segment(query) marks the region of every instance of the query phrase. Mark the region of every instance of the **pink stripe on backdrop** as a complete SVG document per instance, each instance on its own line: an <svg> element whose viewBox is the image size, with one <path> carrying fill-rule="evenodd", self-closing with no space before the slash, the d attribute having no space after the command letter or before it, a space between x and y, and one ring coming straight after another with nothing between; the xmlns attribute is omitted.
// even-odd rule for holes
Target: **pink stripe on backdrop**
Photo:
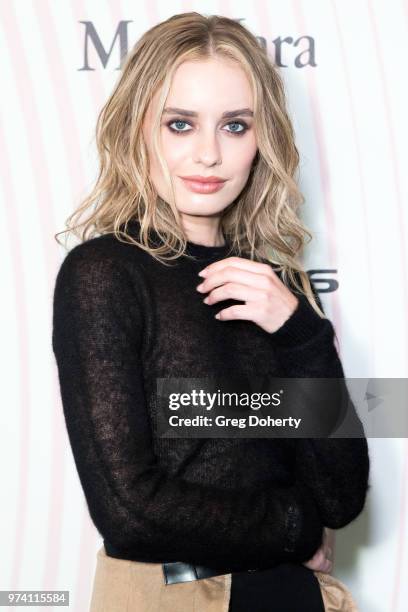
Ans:
<svg viewBox="0 0 408 612"><path fill-rule="evenodd" d="M91 523L84 496L83 500L78 556L75 561L76 575L71 605L76 610L85 610L88 606L93 577L92 570L94 563L94 553L98 535ZM58 76L59 66L63 66L62 59L63 55L52 11L49 4L45 11L39 5L39 18L43 25L45 43L49 51L55 49L55 62L52 67L54 82L58 84ZM56 94L65 100L69 101L69 120L62 124L64 131L64 139L73 132L74 136L68 151L69 157L75 162L78 158L82 139L76 117L76 108L70 100L71 94L64 75L62 75L63 87L59 88ZM78 75L78 79L85 80L95 109L95 126L98 113L105 100L105 90L101 72L103 65L91 66L97 69L89 73L78 72L77 57L81 59L81 52L72 62L72 69ZM82 51L84 43L84 25L79 21L92 20L98 28L98 11L89 15L83 3L76 0L70 3L71 13L71 25L77 32L77 49ZM48 550L48 560L52 563L58 551L54 550L50 539ZM81 191L85 184L86 170L81 164ZM79 202L73 202L72 211L78 207ZM111 30L116 30L114 22ZM82 87L78 82L78 88ZM73 547L72 553L76 552ZM111 66L107 69L112 70Z"/></svg>
<svg viewBox="0 0 408 612"><path fill-rule="evenodd" d="M369 296L369 303L374 305L375 299L373 280L373 267L369 245L368 229L369 225L368 220L368 204L363 172L363 155L361 146L358 138L357 115L353 92L352 80L348 64L346 49L339 17L336 6L336 2L332 1L333 17L336 28L339 50L349 102L349 115L353 130L352 131L353 142L357 164L357 173L359 185L359 199L363 213L364 219L364 239L366 247L363 250L366 261L365 265L368 272ZM374 355L374 337L370 334L368 341L367 350L367 355ZM366 315L371 317L367 327L372 330L374 325L372 315L372 310Z"/></svg>
<svg viewBox="0 0 408 612"><path fill-rule="evenodd" d="M326 221L325 224L330 263L331 266L335 266L338 259L337 255L338 249L336 238L337 234L336 229L335 217L333 213L333 204L331 192L330 169L327 163L328 158L324 125L321 119L322 113L319 104L319 98L317 89L315 69L307 69L305 78L307 85L315 137L317 146L320 173L321 189L323 196L323 204ZM334 314L333 318L340 346L337 348L341 354L341 339L342 335L341 322L341 312L338 300L338 294L335 292L332 298L333 310ZM302 8L302 3L298 0L293 0L293 7L299 35L302 34L308 30Z"/></svg>
<svg viewBox="0 0 408 612"><path fill-rule="evenodd" d="M19 494L16 503L16 523L15 542L11 572L8 583L12 589L25 588L20 582L24 550L29 539L26 535L27 516L29 511L27 493L29 489L28 478L30 472L28 462L30 454L34 454L29 447L31 416L34 410L28 395L30 362L26 346L30 336L27 326L28 296L26 295L25 266L21 258L22 253L21 238L18 230L19 224L16 213L18 206L17 196L12 190L9 178L12 174L10 168L3 180L9 195L6 200L6 212L9 222L11 254L16 282L16 310L18 315L20 362L20 386L22 390L20 460ZM32 205L38 207L39 226L41 233L38 243L43 250L43 264L47 272L49 285L52 282L56 260L56 252L52 251L51 258L48 247L55 226L51 201L51 192L47 177L47 161L40 126L40 115L33 92L31 72L25 55L17 20L13 10L13 3L2 3L0 7L3 29L13 67L13 73L17 76L15 83L23 111L21 115L27 137L28 152L33 164L34 194ZM58 443L59 419L54 419L53 426L54 443ZM56 453L54 468L63 474L61 457ZM61 480L59 480L60 487L56 487L53 493L54 500L59 498L63 489ZM5 155L1 164L3 172L11 164ZM54 395L57 399L57 390L54 382ZM56 584L51 579L50 584Z"/></svg>
<svg viewBox="0 0 408 612"><path fill-rule="evenodd" d="M384 60L381 51L381 39L379 35L378 24L371 2L367 0L368 16L374 39L374 48L376 56L376 64L379 69L384 107L384 116L390 141L389 148L394 178L393 182L396 192L396 200L398 216L399 236L399 244L401 251L403 290L405 307L404 311L408 313L408 288L407 283L408 279L407 254L404 231L403 199L401 191L402 180L399 171L399 166L397 160L397 149L395 139L395 130L385 72ZM408 470L407 459L405 455L403 478L401 486L401 499L399 515L396 558L394 564L394 584L391 602L391 610L396 610L400 596L401 578L401 571L403 560L405 543L404 538L408 490ZM408 325L406 320L405 330L400 334L405 336L406 340L403 344L407 351L408 345ZM408 366L408 356L406 352L406 363ZM405 447L408 452L408 444L406 440Z"/></svg>
<svg viewBox="0 0 408 612"><path fill-rule="evenodd" d="M375 63L378 66L380 79L382 85L381 89L383 97L384 111L384 117L387 128L387 133L389 137L389 150L392 164L393 178L392 184L395 188L396 204L398 217L399 239L398 243L400 248L402 267L402 283L405 307L404 312L408 313L408 254L404 229L404 204L402 192L402 188L403 180L400 173L397 155L396 136L395 138L396 128L393 120L389 90L387 84L386 73L384 64L384 60L381 50L383 39L379 34L378 21L375 16L370 0L367 1L368 14L374 40L374 48L376 56ZM401 331L401 338L405 336L405 341L401 344L405 347L406 355L405 361L408 374L408 319L405 317L405 329Z"/></svg>
<svg viewBox="0 0 408 612"><path fill-rule="evenodd" d="M65 75L61 73L63 62L59 39L56 33L49 4L44 2L32 4L37 22L36 26L44 48L44 55L48 60L47 68L53 93L53 99L59 119L59 124L65 147L64 151L70 184L71 193L76 195L85 182L85 169L81 163L78 153L81 139L79 128L74 115L71 93L66 83ZM49 484L49 502L47 510L48 524L47 539L44 546L45 560L43 574L43 589L55 588L61 560L62 542L62 519L64 510L69 502L64 497L66 488L64 464L66 436L58 386L55 392L55 408L51 427L52 453L53 460L50 465ZM60 248L53 238L54 232L64 229L57 227L54 221L51 227L47 226L46 244L50 245L48 251L49 259L53 266L49 269L50 287L54 284L56 271L59 265L59 256ZM50 220L53 208L50 191L51 186L47 184L47 174L42 175L47 196L40 199L40 207L44 207ZM35 142L41 142L40 136L35 135ZM55 503L58 499L58 511Z"/></svg>
<svg viewBox="0 0 408 612"><path fill-rule="evenodd" d="M379 69L384 107L384 118L386 122L389 139L389 149L391 157L393 174L393 182L396 192L396 201L398 217L399 235L399 244L401 251L403 291L405 307L403 311L408 312L408 268L407 251L404 232L403 197L401 192L402 178L399 172L399 165L397 159L397 151L395 135L395 130L385 72L384 60L381 51L382 39L379 34L379 26L371 2L367 0L368 16L374 39L374 48L376 56L376 64ZM404 538L408 490L408 460L406 454L401 487L401 500L399 514L396 557L394 563L394 584L390 610L396 610L400 596L401 580L401 571L403 562L405 542ZM407 352L408 346L408 322L405 318L405 329L401 331L401 336L407 338L403 344ZM406 453L408 452L408 444L405 440ZM408 366L408 356L406 352L406 363Z"/></svg>
<svg viewBox="0 0 408 612"><path fill-rule="evenodd" d="M17 198L12 180L11 160L7 154L6 147L2 146L0 150L0 173L5 206L6 225L9 243L13 282L7 290L13 294L15 307L16 333L15 343L19 367L19 387L21 391L21 403L19 409L19 421L18 425L19 437L13 450L13 459L19 462L17 498L11 502L15 507L15 535L13 539L12 559L9 576L2 576L2 584L4 589L17 589L22 588L20 581L22 558L24 546L28 539L26 535L26 520L29 462L29 447L31 420L29 389L29 361L26 344L29 335L27 323L28 319L28 301L25 296L26 282L25 264L22 260L22 251L16 202ZM6 144L2 118L0 113L0 141ZM8 24L3 20L7 29Z"/></svg>

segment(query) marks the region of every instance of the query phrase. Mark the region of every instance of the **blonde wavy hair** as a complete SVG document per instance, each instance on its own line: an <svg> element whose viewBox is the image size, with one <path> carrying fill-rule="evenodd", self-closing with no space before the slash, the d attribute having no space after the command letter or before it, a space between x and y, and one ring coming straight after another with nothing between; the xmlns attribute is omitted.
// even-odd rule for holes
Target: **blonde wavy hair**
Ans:
<svg viewBox="0 0 408 612"><path fill-rule="evenodd" d="M236 63L244 70L252 87L254 103L254 126L258 148L247 183L237 198L224 210L220 221L222 232L238 255L243 253L256 261L266 261L277 265L284 283L304 295L319 316L325 318L321 303L307 273L298 260L306 241L313 238L298 216L299 207L304 201L295 177L299 162L299 154L294 141L294 130L287 111L283 80L256 37L240 23L226 17L217 15L205 16L195 11L173 16L149 29L130 50L113 91L99 114L96 127L96 141L99 158L99 173L95 186L79 207L65 222L66 229L54 235L55 240L61 233L72 232L83 242L99 234L113 233L119 240L137 245L165 264L185 254L187 240L175 202L174 189L170 173L160 150L159 135L161 117L175 71L183 61L200 61L215 57L221 57ZM142 124L150 101L159 87L161 95L154 121L153 142L172 196L172 202L165 202L157 193L150 179L147 149L142 134ZM140 224L139 242L127 232L127 222L137 220ZM158 234L162 242L158 247L149 242L150 228ZM85 211L91 212L85 221L79 222Z"/></svg>

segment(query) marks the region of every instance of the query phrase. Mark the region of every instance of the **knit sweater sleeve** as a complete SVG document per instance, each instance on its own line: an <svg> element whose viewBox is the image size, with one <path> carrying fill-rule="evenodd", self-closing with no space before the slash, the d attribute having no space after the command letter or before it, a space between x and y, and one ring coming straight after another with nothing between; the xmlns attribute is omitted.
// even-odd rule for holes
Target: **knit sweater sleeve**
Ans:
<svg viewBox="0 0 408 612"><path fill-rule="evenodd" d="M141 357L144 297L133 274L120 258L104 254L83 244L72 249L64 259L57 275L54 292L52 345L56 360L64 415L72 452L91 518L99 533L118 549L147 551L158 560L181 560L216 566L235 559L240 569L270 565L274 561L304 561L310 559L321 543L323 528L317 506L309 489L300 481L287 486L277 486L264 490L248 488L226 490L220 487L185 481L180 477L169 475L157 462L153 449L150 422L144 394Z"/></svg>
<svg viewBox="0 0 408 612"><path fill-rule="evenodd" d="M296 476L304 482L311 490L317 503L323 523L327 527L337 529L347 525L363 511L369 486L369 459L368 446L363 427L351 399L345 383L343 368L334 341L334 328L330 320L320 318L303 295L297 295L299 300L297 308L278 330L270 335L278 355L283 376L293 378L316 378L338 379L341 389L341 406L347 406L348 417L353 424L353 432L360 432L359 437L315 438L294 439L288 440L295 452ZM312 285L315 298L324 313L323 306L316 290Z"/></svg>

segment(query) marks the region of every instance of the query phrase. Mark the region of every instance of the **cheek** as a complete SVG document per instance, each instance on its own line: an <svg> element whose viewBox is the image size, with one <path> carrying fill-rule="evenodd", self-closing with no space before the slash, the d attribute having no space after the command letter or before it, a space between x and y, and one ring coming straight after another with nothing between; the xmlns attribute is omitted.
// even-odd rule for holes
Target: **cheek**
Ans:
<svg viewBox="0 0 408 612"><path fill-rule="evenodd" d="M224 162L235 174L244 174L249 172L257 152L257 144L255 138L251 133L243 137L230 138L226 145L223 155Z"/></svg>
<svg viewBox="0 0 408 612"><path fill-rule="evenodd" d="M182 165L186 159L188 160L191 156L191 143L189 144L187 138L183 138L183 136L177 137L170 135L162 135L162 153L168 165L170 172L175 172L178 170L183 170Z"/></svg>
<svg viewBox="0 0 408 612"><path fill-rule="evenodd" d="M164 129L161 134L161 154L168 166L170 172L176 170L180 160L183 158L185 146L183 148L183 143L176 142ZM146 143L149 157L151 161L150 168L156 180L160 180L163 175L163 171L157 155L153 148L153 143L150 138Z"/></svg>
<svg viewBox="0 0 408 612"><path fill-rule="evenodd" d="M168 167L170 174L174 177L175 175L182 174L186 167L185 161L186 157L185 146L174 142L174 139L169 139L162 135L161 144L161 154ZM149 155L151 160L150 169L150 176L155 188L158 193L164 200L169 201L170 195L170 190L165 180L164 173L158 158L150 146ZM177 183L175 187L177 190Z"/></svg>
<svg viewBox="0 0 408 612"><path fill-rule="evenodd" d="M236 148L229 153L228 160L228 165L233 173L238 176L247 176L251 169L254 158L257 150L256 147L254 149L250 148L251 149L246 148L240 149Z"/></svg>

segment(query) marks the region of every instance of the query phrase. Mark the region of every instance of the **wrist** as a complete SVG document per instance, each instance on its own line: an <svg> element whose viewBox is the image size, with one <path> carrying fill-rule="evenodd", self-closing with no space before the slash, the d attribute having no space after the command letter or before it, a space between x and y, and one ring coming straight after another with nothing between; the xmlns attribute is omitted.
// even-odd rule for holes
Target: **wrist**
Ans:
<svg viewBox="0 0 408 612"><path fill-rule="evenodd" d="M279 347L289 348L293 346L303 345L319 334L323 329L332 327L331 322L326 318L321 318L314 310L304 295L298 295L298 303L295 309L285 322L274 332L270 332L270 337L274 344Z"/></svg>

